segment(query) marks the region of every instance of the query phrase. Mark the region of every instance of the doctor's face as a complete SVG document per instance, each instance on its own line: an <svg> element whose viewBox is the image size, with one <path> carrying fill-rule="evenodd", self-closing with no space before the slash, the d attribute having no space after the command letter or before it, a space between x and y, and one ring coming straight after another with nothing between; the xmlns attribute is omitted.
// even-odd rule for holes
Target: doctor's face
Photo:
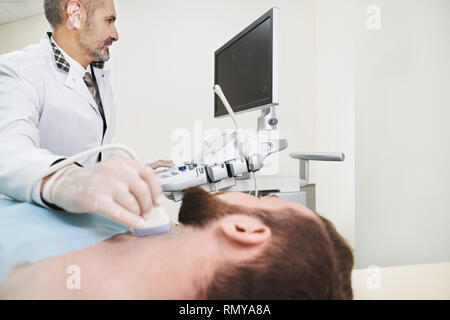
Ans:
<svg viewBox="0 0 450 320"><path fill-rule="evenodd" d="M109 48L114 41L118 41L119 37L115 26L116 16L115 6L113 0L103 0L103 3L93 12L87 12L87 20L80 37L80 44L89 54L93 61L108 61L110 57Z"/></svg>

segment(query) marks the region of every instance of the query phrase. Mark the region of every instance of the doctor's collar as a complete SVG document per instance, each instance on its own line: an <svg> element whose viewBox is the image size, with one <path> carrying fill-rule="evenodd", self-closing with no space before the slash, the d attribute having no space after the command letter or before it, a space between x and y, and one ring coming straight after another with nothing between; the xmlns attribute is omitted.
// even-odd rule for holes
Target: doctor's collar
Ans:
<svg viewBox="0 0 450 320"><path fill-rule="evenodd" d="M53 50L54 55L54 59L57 67L65 72L69 72L70 70L70 64L66 59L61 51L61 50L58 49L57 45L53 42L52 37L52 33L48 31L47 35L48 37ZM101 61L94 61L91 63L93 67L100 69L104 68L105 63Z"/></svg>

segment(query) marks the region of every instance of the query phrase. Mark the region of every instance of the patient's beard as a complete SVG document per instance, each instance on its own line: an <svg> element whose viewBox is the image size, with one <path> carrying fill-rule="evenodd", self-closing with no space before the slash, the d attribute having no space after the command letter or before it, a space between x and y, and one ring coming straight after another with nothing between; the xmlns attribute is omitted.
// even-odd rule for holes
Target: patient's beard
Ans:
<svg viewBox="0 0 450 320"><path fill-rule="evenodd" d="M208 193L201 188L195 187L197 188L190 188L185 191L183 197L183 201L179 213L178 221L181 223L188 226L193 226L202 227L226 214L223 211L227 209L228 205Z"/></svg>
<svg viewBox="0 0 450 320"><path fill-rule="evenodd" d="M219 218L233 214L244 214L262 219L265 224L270 227L275 227L277 224L277 217L270 210L254 209L231 204L223 201L214 195L208 193L201 188L197 187L187 189L184 194L183 199L178 218L179 222L188 226L203 227L219 219Z"/></svg>

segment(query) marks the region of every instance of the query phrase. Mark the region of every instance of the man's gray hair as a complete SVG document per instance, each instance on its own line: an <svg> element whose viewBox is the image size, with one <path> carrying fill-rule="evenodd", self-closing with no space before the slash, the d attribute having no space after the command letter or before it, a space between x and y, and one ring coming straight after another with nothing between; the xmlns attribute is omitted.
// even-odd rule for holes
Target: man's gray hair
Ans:
<svg viewBox="0 0 450 320"><path fill-rule="evenodd" d="M52 27L54 29L63 22L62 20L64 16L64 11L66 10L69 0L44 0L44 7L45 15L49 23ZM103 3L103 0L79 0L85 9L89 16L91 14Z"/></svg>

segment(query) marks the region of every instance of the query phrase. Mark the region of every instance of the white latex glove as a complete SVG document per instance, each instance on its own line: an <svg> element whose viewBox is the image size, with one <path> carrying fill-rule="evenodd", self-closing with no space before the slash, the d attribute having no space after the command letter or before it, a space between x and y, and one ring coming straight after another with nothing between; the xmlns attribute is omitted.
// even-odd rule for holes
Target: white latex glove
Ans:
<svg viewBox="0 0 450 320"><path fill-rule="evenodd" d="M70 212L77 213L98 213L118 222L133 228L138 228L146 223L142 216L150 211L153 206L161 204L164 199L163 191L151 168L139 161L133 160L118 156L86 168L82 168L75 165L70 166L55 173L45 184L42 196L48 202Z"/></svg>

